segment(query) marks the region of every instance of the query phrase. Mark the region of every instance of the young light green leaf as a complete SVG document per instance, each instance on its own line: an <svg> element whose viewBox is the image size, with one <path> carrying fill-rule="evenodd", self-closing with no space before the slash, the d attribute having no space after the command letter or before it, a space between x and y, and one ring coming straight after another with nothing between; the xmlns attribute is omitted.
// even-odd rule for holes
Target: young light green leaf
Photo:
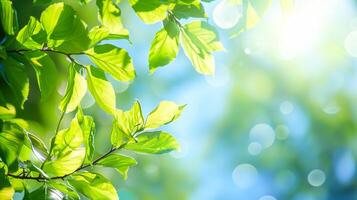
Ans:
<svg viewBox="0 0 357 200"><path fill-rule="evenodd" d="M83 132L80 126L77 118L75 117L72 121L69 128L60 131L56 134L51 143L51 147L50 158L43 164L43 169L48 175L53 176L62 176L73 172L82 165L85 157L85 149L83 146L84 143Z"/></svg>
<svg viewBox="0 0 357 200"><path fill-rule="evenodd" d="M70 6L66 5L62 2L58 3L56 3L49 6L41 13L40 21L47 34L48 39L60 40L64 39L72 33L75 28L76 21L75 18L75 12Z"/></svg>
<svg viewBox="0 0 357 200"><path fill-rule="evenodd" d="M48 181L48 185L53 188L54 188L59 191L64 195L64 199L80 200L78 193L70 186L64 183L62 183L58 181Z"/></svg>
<svg viewBox="0 0 357 200"><path fill-rule="evenodd" d="M131 138L127 135L122 131L118 128L118 124L116 119L115 118L112 125L111 136L111 142L112 146L116 148L127 142L127 141Z"/></svg>
<svg viewBox="0 0 357 200"><path fill-rule="evenodd" d="M131 139L133 134L144 129L144 119L142 114L141 107L138 101L136 101L130 110L124 112L121 110L117 110L115 116L115 120L113 125L113 129L111 137L111 142L114 148L115 147L119 147L125 140L126 139Z"/></svg>
<svg viewBox="0 0 357 200"><path fill-rule="evenodd" d="M176 17L180 19L186 19L191 17L198 18L204 18L208 17L206 16L204 8L201 3L200 0L191 0L187 1L183 0L179 0L175 5L174 9L172 11L175 16Z"/></svg>
<svg viewBox="0 0 357 200"><path fill-rule="evenodd" d="M42 42L43 44L46 40L46 34L44 30L42 30L42 28L41 23L31 16L27 25L24 26L19 32L16 37L16 40L23 46L30 49L38 49L42 48Z"/></svg>
<svg viewBox="0 0 357 200"><path fill-rule="evenodd" d="M157 67L162 66L169 64L172 60L176 58L179 48L178 44L179 42L179 36L180 34L179 29L175 23L175 22L171 21L167 21L163 29L156 33L154 40L152 42L151 47L149 53L149 63L150 71L153 72L155 71Z"/></svg>
<svg viewBox="0 0 357 200"><path fill-rule="evenodd" d="M123 177L125 179L127 179L127 175L129 168L129 167L133 166L137 164L136 160L133 158L122 155L116 154L112 154L99 161L97 164L100 165L107 167L115 168Z"/></svg>
<svg viewBox="0 0 357 200"><path fill-rule="evenodd" d="M98 43L105 39L109 36L110 32L109 28L106 27L102 27L96 26L92 28L89 33L88 36L89 37L91 41L89 46L92 47Z"/></svg>
<svg viewBox="0 0 357 200"><path fill-rule="evenodd" d="M1 23L4 30L8 35L14 35L15 33L17 24L16 19L16 14L12 6L12 1L8 0L1 0L0 3L0 13Z"/></svg>
<svg viewBox="0 0 357 200"><path fill-rule="evenodd" d="M159 21L161 21L166 18L168 7L169 9L169 4L167 0L129 0L129 2L132 7L136 13L145 23L150 24L155 23Z"/></svg>
<svg viewBox="0 0 357 200"><path fill-rule="evenodd" d="M10 104L7 104L3 106L0 106L0 119L10 119L15 117L16 115L16 110L14 106Z"/></svg>
<svg viewBox="0 0 357 200"><path fill-rule="evenodd" d="M24 102L27 100L29 92L29 80L26 71L25 66L11 57L8 57L8 59L2 61L3 66L4 64L5 71L5 75L8 83L15 97L15 99L18 105L22 108L23 108Z"/></svg>
<svg viewBox="0 0 357 200"><path fill-rule="evenodd" d="M186 105L178 105L173 102L167 101L162 101L148 116L145 124L145 128L148 129L154 129L169 123L173 121L179 117L181 113L185 106Z"/></svg>
<svg viewBox="0 0 357 200"><path fill-rule="evenodd" d="M99 174L97 174L86 172L81 172L73 175L68 179L68 181L77 191L81 193L85 196L90 199L112 200L119 200L118 195L113 185L106 178Z"/></svg>
<svg viewBox="0 0 357 200"><path fill-rule="evenodd" d="M65 113L72 112L78 106L85 95L87 91L87 87L86 80L77 71L79 67L76 63L71 63L68 69L69 73L68 74L68 78L66 90L65 94L62 99L60 103L59 107L62 112L67 112Z"/></svg>
<svg viewBox="0 0 357 200"><path fill-rule="evenodd" d="M137 142L133 142L129 143L125 146L125 150L126 149L138 152L154 154L160 154L169 152L175 150L179 150L179 145L175 138L169 134L165 132L160 131L156 131L154 132L147 132L140 134L137 138Z"/></svg>
<svg viewBox="0 0 357 200"><path fill-rule="evenodd" d="M185 31L192 39L195 43L199 43L201 44L197 46L201 46L209 52L220 51L224 50L223 46L219 40L218 33L215 28L206 22L202 21L194 21L190 23L189 23L184 26Z"/></svg>
<svg viewBox="0 0 357 200"><path fill-rule="evenodd" d="M84 139L84 142L86 150L86 155L83 163L86 164L91 163L93 157L94 151L94 136L95 124L93 118L90 116L88 116L84 115L82 109L79 107L78 109L77 118L82 130Z"/></svg>
<svg viewBox="0 0 357 200"><path fill-rule="evenodd" d="M8 166L10 171L15 171L18 167L18 163L17 159L22 147L24 142L25 136L23 129L21 127L14 123L5 121L2 125L2 130L0 130L0 157L3 162Z"/></svg>
<svg viewBox="0 0 357 200"><path fill-rule="evenodd" d="M210 75L214 74L215 68L214 58L211 54L211 52L224 49L219 41L217 34L211 26L204 22L199 21L195 21L185 25L183 30L181 33L181 39L183 48L186 55L190 60L192 64L199 73Z"/></svg>
<svg viewBox="0 0 357 200"><path fill-rule="evenodd" d="M88 88L91 93L99 106L106 112L113 115L115 114L116 106L116 100L115 93L113 87L109 81L108 82L103 71L99 69L92 66L88 66L86 67L87 71L87 82Z"/></svg>
<svg viewBox="0 0 357 200"><path fill-rule="evenodd" d="M126 38L126 40L129 36L129 30L125 29L121 21L121 16L120 18L121 13L120 8L115 4L114 4L112 0L97 0L96 3L98 7L99 11L99 18L103 26L108 28L112 38L113 37L120 39L121 38Z"/></svg>
<svg viewBox="0 0 357 200"><path fill-rule="evenodd" d="M193 41L189 34L185 31L183 31L181 36L182 47L183 47L185 54L190 60L193 66L196 70L198 72L202 74L209 75L211 75L215 73L215 63L214 58L210 53L205 50L203 45L194 41Z"/></svg>
<svg viewBox="0 0 357 200"><path fill-rule="evenodd" d="M36 51L34 51L26 52L25 54L27 58L28 58L36 73L37 81L41 92L41 96L42 100L46 100L50 98L53 93L57 85L53 83L56 79L57 73L55 65L52 60L46 53L42 52L39 50Z"/></svg>
<svg viewBox="0 0 357 200"><path fill-rule="evenodd" d="M110 44L105 44L103 45L98 45L93 48L89 49L86 53L93 62L95 64L100 68L111 75L116 79L120 81L129 81L135 78L135 71L130 57L127 52L123 49Z"/></svg>

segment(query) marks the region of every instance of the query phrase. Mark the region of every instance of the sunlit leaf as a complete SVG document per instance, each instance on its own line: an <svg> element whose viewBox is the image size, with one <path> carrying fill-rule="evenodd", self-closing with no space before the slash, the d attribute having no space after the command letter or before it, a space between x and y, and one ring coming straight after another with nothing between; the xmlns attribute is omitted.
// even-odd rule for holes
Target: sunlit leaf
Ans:
<svg viewBox="0 0 357 200"><path fill-rule="evenodd" d="M179 48L178 44L179 42L179 29L175 23L176 22L168 21L167 22L164 27L160 31L156 33L154 40L152 42L151 47L149 53L149 64L150 70L151 72L155 71L157 67L162 66L169 64L172 60L176 58Z"/></svg>
<svg viewBox="0 0 357 200"><path fill-rule="evenodd" d="M50 42L48 45L54 47L54 49L64 52L68 53L72 53L74 52L79 53L89 49L91 41L88 35L88 33L87 26L83 20L79 19L79 17L75 16L73 23L73 27L72 31L69 35L68 34L64 40L57 41L53 41L53 43Z"/></svg>
<svg viewBox="0 0 357 200"><path fill-rule="evenodd" d="M111 182L101 175L87 172L82 172L72 175L68 180L68 182L79 192L90 199L114 200L119 200L118 195L114 187L111 183L109 183Z"/></svg>
<svg viewBox="0 0 357 200"><path fill-rule="evenodd" d="M48 184L50 186L53 188L54 188L59 191L63 194L65 199L69 199L78 200L79 198L79 196L77 192L70 186L65 184L58 181L49 181Z"/></svg>
<svg viewBox="0 0 357 200"><path fill-rule="evenodd" d="M130 57L127 52L123 49L110 44L105 44L103 45L98 45L93 48L89 49L86 53L93 62L95 64L100 68L111 75L116 79L120 81L129 81L135 78L135 71Z"/></svg>
<svg viewBox="0 0 357 200"><path fill-rule="evenodd" d="M125 146L126 149L138 152L154 154L160 154L169 152L174 150L178 150L180 148L178 143L174 137L169 134L165 132L160 131L156 131L154 132L145 132L141 134L137 137L137 142L133 142L129 143Z"/></svg>
<svg viewBox="0 0 357 200"><path fill-rule="evenodd" d="M132 7L136 13L145 23L150 24L155 23L159 21L161 21L166 17L169 4L167 0L129 0L129 2Z"/></svg>
<svg viewBox="0 0 357 200"><path fill-rule="evenodd" d="M124 112L121 110L117 110L115 116L115 121L113 127L114 130L112 131L111 140L112 144L114 147L118 147L122 144L124 139L123 137L131 138L133 134L139 131L143 130L144 126L144 118L143 118L140 104L136 101L130 110Z"/></svg>
<svg viewBox="0 0 357 200"><path fill-rule="evenodd" d="M205 13L204 7L202 5L200 1L201 0L179 0L175 5L174 9L172 11L177 18L182 18L186 19L192 17L199 18L203 18L207 17Z"/></svg>
<svg viewBox="0 0 357 200"><path fill-rule="evenodd" d="M22 45L27 48L31 49L36 48L34 49L38 49L42 48L42 43L45 42L46 38L46 34L44 30L43 30L40 22L35 18L31 16L27 25L24 26L19 32L16 37L16 40Z"/></svg>
<svg viewBox="0 0 357 200"><path fill-rule="evenodd" d="M95 45L105 39L110 35L110 31L109 28L105 27L102 27L96 26L92 28L89 33L88 36L90 38L91 42L89 46L91 47Z"/></svg>
<svg viewBox="0 0 357 200"><path fill-rule="evenodd" d="M92 66L88 66L86 67L87 71L87 82L88 88L91 93L96 101L96 102L102 109L108 113L113 115L115 114L116 104L116 100L115 93L113 87L109 81L108 82L103 71L99 69Z"/></svg>
<svg viewBox="0 0 357 200"><path fill-rule="evenodd" d="M183 30L181 33L181 38L182 46L186 55L190 60L192 64L199 73L210 75L214 74L215 68L214 57L210 54L214 51L222 50L224 48L218 40L217 34L213 27L205 22L195 21L185 25Z"/></svg>
<svg viewBox="0 0 357 200"><path fill-rule="evenodd" d="M94 134L95 126L93 118L90 116L84 115L82 109L80 108L78 109L77 118L79 123L81 127L83 134L85 147L86 149L86 155L84 160L84 164L91 163L93 157L94 151Z"/></svg>
<svg viewBox="0 0 357 200"><path fill-rule="evenodd" d="M137 164L136 160L130 157L122 155L116 154L112 154L99 161L97 164L100 165L107 167L115 168L123 177L125 179L127 179L127 175L129 168L129 167L133 166Z"/></svg>
<svg viewBox="0 0 357 200"><path fill-rule="evenodd" d="M97 0L96 3L99 9L99 18L103 26L109 29L109 31L112 37L119 38L127 38L129 37L129 33L127 29L125 29L121 21L121 11L119 7L115 4L114 4L112 0Z"/></svg>
<svg viewBox="0 0 357 200"><path fill-rule="evenodd" d="M80 126L77 118L75 117L72 121L69 128L59 131L55 137L52 140L51 144L50 159L46 161L44 165L43 164L43 169L48 175L53 176L62 176L73 172L80 167L84 160L85 156L85 149L84 145L83 132Z"/></svg>
<svg viewBox="0 0 357 200"><path fill-rule="evenodd" d="M68 78L66 90L65 94L62 99L59 106L60 110L65 111L67 113L72 111L77 108L87 91L87 86L86 81L83 76L82 77L78 71L77 71L79 67L76 63L71 63L68 69Z"/></svg>
<svg viewBox="0 0 357 200"><path fill-rule="evenodd" d="M12 6L12 1L8 0L1 0L0 3L0 13L1 23L4 30L8 35L14 35L16 30L16 19L15 12Z"/></svg>
<svg viewBox="0 0 357 200"><path fill-rule="evenodd" d="M7 104L3 106L0 106L0 119L9 119L14 118L16 114L16 110L14 106L10 104Z"/></svg>
<svg viewBox="0 0 357 200"><path fill-rule="evenodd" d="M49 6L41 13L41 17L40 20L42 25L46 32L49 39L59 40L64 39L72 33L75 27L74 26L76 22L75 17L75 12L70 6L66 5L62 2L59 3L56 3Z"/></svg>
<svg viewBox="0 0 357 200"><path fill-rule="evenodd" d="M181 113L185 106L186 105L178 105L173 102L167 101L162 101L148 116L145 124L145 128L150 129L154 129L169 123L173 121L179 117Z"/></svg>

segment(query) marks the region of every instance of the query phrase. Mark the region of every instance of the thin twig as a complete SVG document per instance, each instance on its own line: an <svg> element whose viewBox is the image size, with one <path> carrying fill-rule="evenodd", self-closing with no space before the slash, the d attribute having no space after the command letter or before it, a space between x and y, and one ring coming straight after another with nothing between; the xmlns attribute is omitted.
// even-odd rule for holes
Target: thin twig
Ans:
<svg viewBox="0 0 357 200"><path fill-rule="evenodd" d="M116 148L111 148L109 151L95 159L92 163L84 165L78 168L74 171L68 174L62 176L48 177L49 178L38 176L34 177L28 176L25 177L20 175L16 175L8 173L7 175L14 178L19 179L24 179L35 180L41 182L45 182L49 180L59 179L63 179L81 170L91 166L95 165L100 161L108 156L114 152L125 147L126 143L123 144Z"/></svg>

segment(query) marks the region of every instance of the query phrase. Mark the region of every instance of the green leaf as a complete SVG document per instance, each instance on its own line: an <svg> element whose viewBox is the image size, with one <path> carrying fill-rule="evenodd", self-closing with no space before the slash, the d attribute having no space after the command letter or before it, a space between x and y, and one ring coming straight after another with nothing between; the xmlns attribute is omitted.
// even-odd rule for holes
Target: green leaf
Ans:
<svg viewBox="0 0 357 200"><path fill-rule="evenodd" d="M186 55L188 57L195 68L199 73L210 75L214 74L215 68L214 57L210 54L214 51L223 50L223 46L221 44L218 39L217 33L215 31L212 26L205 22L198 21L194 21L186 25L181 33L182 34L181 38L183 48Z"/></svg>
<svg viewBox="0 0 357 200"><path fill-rule="evenodd" d="M68 74L68 79L67 84L66 91L64 96L60 103L59 108L62 112L67 112L65 113L71 112L75 109L76 109L85 95L87 91L87 86L86 81L77 71L80 66L79 66L75 63L71 63L68 69L69 73Z"/></svg>
<svg viewBox="0 0 357 200"><path fill-rule="evenodd" d="M48 39L50 39L59 40L64 39L72 33L75 28L75 26L77 22L77 20L75 20L75 12L70 6L66 5L62 2L60 3L56 3L49 6L41 13L40 21L47 34Z"/></svg>
<svg viewBox="0 0 357 200"><path fill-rule="evenodd" d="M3 162L8 166L10 171L15 171L18 167L18 161L17 159L18 157L24 142L25 135L23 130L21 127L14 123L5 121L2 126L2 130L0 130L0 157Z"/></svg>
<svg viewBox="0 0 357 200"><path fill-rule="evenodd" d="M8 173L6 171L6 166L2 163L0 163L0 199L5 200L11 200L15 192L15 191L12 187L9 181L7 176L4 174Z"/></svg>
<svg viewBox="0 0 357 200"><path fill-rule="evenodd" d="M111 183L109 183L111 182L101 175L87 172L82 172L72 175L68 180L68 182L79 192L90 199L112 200L119 200L118 195L114 187Z"/></svg>
<svg viewBox="0 0 357 200"><path fill-rule="evenodd" d="M150 24L155 23L159 21L161 21L166 18L168 7L169 9L169 4L167 0L129 0L129 2L132 7L136 13L145 23Z"/></svg>
<svg viewBox="0 0 357 200"><path fill-rule="evenodd" d="M98 7L99 11L99 18L103 26L108 28L110 33L112 37L119 38L126 38L126 40L129 36L129 30L125 29L122 23L120 15L121 15L121 11L119 7L110 0L97 0L96 3Z"/></svg>
<svg viewBox="0 0 357 200"><path fill-rule="evenodd" d="M203 46L202 48L206 49L209 52L220 51L225 49L219 40L218 33L215 28L206 22L202 21L193 21L193 22L186 24L184 27L185 32L188 33L194 42L200 44L199 46Z"/></svg>
<svg viewBox="0 0 357 200"><path fill-rule="evenodd" d="M138 152L154 154L161 154L169 152L175 150L179 150L179 145L175 138L169 134L165 132L160 131L156 131L154 132L145 132L141 134L137 137L137 142L133 142L129 143L125 146L125 149L134 151Z"/></svg>
<svg viewBox="0 0 357 200"><path fill-rule="evenodd" d="M68 53L74 53L72 52L78 53L86 50L89 49L89 44L90 46L91 41L88 35L87 25L77 16L75 16L73 23L73 31L62 40L58 41L52 41L52 43L49 43L48 46L52 47L52 46L57 50Z"/></svg>
<svg viewBox="0 0 357 200"><path fill-rule="evenodd" d="M26 189L25 188L25 193L23 199L26 200L47 200L52 199L57 200L62 199L63 194L59 191L46 185L42 185L42 186L31 192L30 192Z"/></svg>
<svg viewBox="0 0 357 200"><path fill-rule="evenodd" d="M36 4L44 4L52 2L52 0L33 0L33 3Z"/></svg>
<svg viewBox="0 0 357 200"><path fill-rule="evenodd" d="M42 100L46 100L50 98L54 91L55 91L56 87L55 81L57 76L57 73L55 65L51 58L45 53L39 50L35 51L26 52L26 56L29 60L33 67L36 73L37 79L38 84L41 92L41 96Z"/></svg>
<svg viewBox="0 0 357 200"><path fill-rule="evenodd" d="M84 142L83 133L76 116L72 121L69 128L60 131L56 134L51 143L50 159L45 162L43 166L43 170L50 176L62 176L73 172L81 166L84 160L86 152L85 147L83 147Z"/></svg>
<svg viewBox="0 0 357 200"><path fill-rule="evenodd" d="M91 41L90 45L88 46L92 47L103 40L107 39L108 35L109 37L110 32L109 28L105 27L94 26L90 31L88 35Z"/></svg>
<svg viewBox="0 0 357 200"><path fill-rule="evenodd" d="M131 59L127 52L123 49L110 44L105 44L103 45L98 45L93 48L89 49L86 53L93 62L95 64L100 68L111 75L116 79L120 81L129 81L135 78L135 72L133 64Z"/></svg>
<svg viewBox="0 0 357 200"><path fill-rule="evenodd" d="M81 127L83 133L85 146L86 150L86 155L84 160L84 164L91 163L93 157L94 151L94 136L95 124L93 118L90 116L83 115L82 109L80 108L78 109L77 118L79 123Z"/></svg>
<svg viewBox="0 0 357 200"><path fill-rule="evenodd" d="M7 55L6 48L5 47L0 45L0 59L4 59L3 60L7 59Z"/></svg>
<svg viewBox="0 0 357 200"><path fill-rule="evenodd" d="M0 106L0 119L10 119L15 117L16 115L16 110L14 106L10 104L6 104L5 106Z"/></svg>
<svg viewBox="0 0 357 200"><path fill-rule="evenodd" d="M154 40L152 42L151 47L149 53L149 62L150 70L151 72L155 71L157 67L162 66L169 64L172 60L176 58L179 48L178 44L179 42L179 36L180 34L179 29L175 23L176 22L168 21L165 25L163 29L156 33Z"/></svg>
<svg viewBox="0 0 357 200"><path fill-rule="evenodd" d="M99 69L92 66L88 66L86 67L87 71L87 82L88 88L92 95L96 101L97 104L106 112L113 115L115 114L116 104L116 100L115 93L113 87L109 81L108 82L103 71Z"/></svg>
<svg viewBox="0 0 357 200"><path fill-rule="evenodd" d="M204 8L200 2L200 0L179 0L175 5L174 9L172 11L175 16L176 17L182 19L182 18L185 19L192 17L197 18L204 18L208 17L206 16Z"/></svg>
<svg viewBox="0 0 357 200"><path fill-rule="evenodd" d="M8 35L14 35L16 30L17 24L16 18L16 14L13 8L12 7L12 1L8 0L1 0L0 3L0 13L1 23L4 30Z"/></svg>
<svg viewBox="0 0 357 200"><path fill-rule="evenodd" d="M54 188L59 191L64 195L64 199L71 199L76 200L80 199L78 193L70 186L66 184L62 183L58 181L49 181L48 184L50 186L53 188Z"/></svg>
<svg viewBox="0 0 357 200"><path fill-rule="evenodd" d="M154 129L169 123L177 119L180 115L185 106L186 105L178 105L173 102L167 101L162 101L148 116L145 124L145 128L148 129Z"/></svg>
<svg viewBox="0 0 357 200"><path fill-rule="evenodd" d="M29 169L32 172L30 173L36 172L37 174L43 176L41 177L49 178L49 177L42 169L38 167L30 161L28 160L27 160L23 163L25 164L25 168Z"/></svg>
<svg viewBox="0 0 357 200"><path fill-rule="evenodd" d="M40 138L33 134L28 132L26 132L26 136L27 136L25 141L25 145L29 147L33 152L36 157L41 161L44 161L46 157L47 159L48 154L48 150L46 146L42 140Z"/></svg>
<svg viewBox="0 0 357 200"><path fill-rule="evenodd" d="M136 160L133 158L122 155L116 154L112 154L99 161L97 164L100 165L107 167L115 168L123 177L125 179L127 179L127 174L130 167L133 166L137 164Z"/></svg>
<svg viewBox="0 0 357 200"><path fill-rule="evenodd" d="M143 130L144 126L144 119L142 114L141 107L138 101L136 101L130 110L124 112L121 110L117 110L116 112L114 126L115 130L113 130L111 137L111 142L114 147L119 147L123 142L123 137L131 138L133 137L132 135L137 132Z"/></svg>
<svg viewBox="0 0 357 200"><path fill-rule="evenodd" d="M8 59L2 61L3 64L5 69L5 73L6 79L15 97L15 99L18 105L23 108L24 102L27 100L29 92L29 80L26 71L25 66L11 57L8 57Z"/></svg>
<svg viewBox="0 0 357 200"><path fill-rule="evenodd" d="M19 32L16 37L16 40L23 46L30 49L38 49L42 48L42 42L43 44L46 40L46 34L44 30L42 28L41 23L31 16L27 25L24 26Z"/></svg>

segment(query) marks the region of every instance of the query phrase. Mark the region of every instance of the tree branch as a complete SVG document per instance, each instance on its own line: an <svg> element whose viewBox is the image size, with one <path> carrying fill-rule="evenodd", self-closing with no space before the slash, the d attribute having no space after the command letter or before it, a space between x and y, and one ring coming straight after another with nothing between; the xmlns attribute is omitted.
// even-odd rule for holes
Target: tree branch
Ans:
<svg viewBox="0 0 357 200"><path fill-rule="evenodd" d="M96 165L97 163L108 156L114 152L123 148L124 148L127 143L125 143L116 148L112 148L107 152L95 159L92 163L83 165L72 172L68 174L61 176L49 177L47 178L40 175L35 177L31 176L28 176L16 175L8 173L7 176L9 176L18 179L22 179L35 180L39 182L45 182L49 180L62 179L74 174L79 171L88 167Z"/></svg>

